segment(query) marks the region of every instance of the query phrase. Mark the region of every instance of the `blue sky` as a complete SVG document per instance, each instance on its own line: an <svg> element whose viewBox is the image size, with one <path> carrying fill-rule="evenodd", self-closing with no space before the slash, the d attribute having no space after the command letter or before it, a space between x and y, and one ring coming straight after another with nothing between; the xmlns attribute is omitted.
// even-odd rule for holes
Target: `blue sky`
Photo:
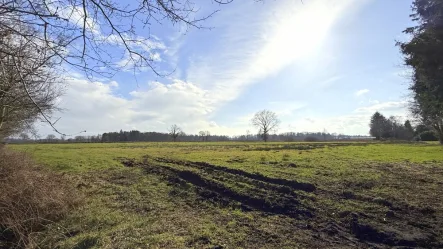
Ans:
<svg viewBox="0 0 443 249"><path fill-rule="evenodd" d="M66 111L53 115L61 118L56 127L65 133L71 134L86 129L90 135L110 131L136 129L143 131L166 131L170 125L177 124L190 134L206 129L215 134L244 134L246 130L255 131L250 122L252 115L259 110L268 109L277 113L281 120L279 132L293 131L297 132L326 130L330 132L367 135L370 115L378 110L387 116L394 115L406 119L408 115L406 106L407 98L408 71L402 64L402 58L394 41L407 39L401 31L412 25L409 17L412 0L398 1L354 0L305 0L303 4L295 0L266 1L261 4L251 0L238 0L225 6L201 0L197 2L201 16L217 9L222 10L203 24L213 29L189 29L186 33L182 26L154 25L148 30L138 29L138 36L156 35L152 50L158 57L157 68L165 72L176 71L168 77L159 77L146 70L134 76L131 72L122 71L112 79L96 79L92 82L87 80L80 74L72 72L66 92L58 104ZM40 133L44 135L52 132L50 127L40 126Z"/></svg>

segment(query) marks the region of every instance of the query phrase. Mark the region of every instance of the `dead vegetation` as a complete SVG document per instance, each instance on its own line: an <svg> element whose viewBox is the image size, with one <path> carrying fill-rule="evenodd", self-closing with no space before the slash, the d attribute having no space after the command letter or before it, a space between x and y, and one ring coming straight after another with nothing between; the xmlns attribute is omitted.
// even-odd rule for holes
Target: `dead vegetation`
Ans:
<svg viewBox="0 0 443 249"><path fill-rule="evenodd" d="M70 185L68 179L61 175L42 168L36 165L35 162L22 153L14 152L8 150L4 148L0 148L0 183L1 187L0 196L0 248L36 248L35 239L44 228L47 225L58 220L66 215L80 200L79 196Z"/></svg>

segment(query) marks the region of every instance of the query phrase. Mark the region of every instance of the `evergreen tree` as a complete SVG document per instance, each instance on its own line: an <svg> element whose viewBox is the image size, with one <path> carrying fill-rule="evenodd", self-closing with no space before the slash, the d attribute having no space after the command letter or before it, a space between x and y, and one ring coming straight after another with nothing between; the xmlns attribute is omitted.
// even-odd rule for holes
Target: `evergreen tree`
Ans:
<svg viewBox="0 0 443 249"><path fill-rule="evenodd" d="M411 41L398 43L405 58L405 64L413 69L413 73L412 82L409 89L413 92L413 100L411 104L411 112L424 124L432 128L436 132L439 137L440 143L443 144L443 51L443 0L415 0L413 3L413 13L411 16L413 20L418 22L418 26L407 28L404 32L412 36Z"/></svg>

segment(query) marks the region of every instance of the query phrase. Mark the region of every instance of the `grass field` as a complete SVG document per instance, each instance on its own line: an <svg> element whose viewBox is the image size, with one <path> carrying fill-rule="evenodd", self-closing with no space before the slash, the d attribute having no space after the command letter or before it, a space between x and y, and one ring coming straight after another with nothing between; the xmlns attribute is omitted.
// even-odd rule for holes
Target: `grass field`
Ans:
<svg viewBox="0 0 443 249"><path fill-rule="evenodd" d="M70 177L78 190L84 194L85 203L65 219L49 226L39 239L42 248L268 248L299 248L412 247L443 248L443 147L435 144L334 143L221 143L145 143L9 145L11 149L29 152L39 162Z"/></svg>

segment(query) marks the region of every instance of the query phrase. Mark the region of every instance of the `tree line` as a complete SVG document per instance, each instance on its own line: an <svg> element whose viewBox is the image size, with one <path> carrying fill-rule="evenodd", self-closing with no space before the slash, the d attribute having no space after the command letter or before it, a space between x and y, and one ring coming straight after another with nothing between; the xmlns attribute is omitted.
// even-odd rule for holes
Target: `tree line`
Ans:
<svg viewBox="0 0 443 249"><path fill-rule="evenodd" d="M53 134L49 134L44 138L32 138L23 132L18 138L10 138L5 141L12 143L31 143L35 142L40 143L102 143L125 142L173 142L174 140L170 133L164 132L142 132L137 130L125 131L122 130L118 132L107 132L102 134L87 136L78 135L71 138L67 138L63 136L57 137ZM291 142L302 141L309 142L342 140L366 140L371 139L371 137L365 136L354 136L334 133L320 132L286 132L278 134L268 134L268 141ZM242 135L213 135L209 134L205 131L204 133L192 134L181 133L180 136L176 137L175 141L186 142L206 142L229 141L263 141L262 135L258 134L252 134L248 131Z"/></svg>
<svg viewBox="0 0 443 249"><path fill-rule="evenodd" d="M190 142L203 141L201 142L215 141L257 141L261 140L265 142L270 141L284 141L288 142L297 141L304 141L311 142L350 139L366 139L371 138L366 136L349 136L335 133L331 134L325 130L322 132L288 132L277 134L276 132L279 126L280 122L276 113L269 110L263 110L256 113L250 121L253 126L258 129L255 134L247 130L245 135L234 136L220 135L211 135L210 131L201 131L196 134L186 134L181 127L176 124L170 126L167 133L157 132L141 132L137 130L113 132L106 132L100 135L94 136L77 136L67 139L63 134L58 140L54 134L50 134L44 139L37 139L32 141L51 143L60 142L144 142L186 141ZM26 133L21 133L19 139L9 139L9 142L27 142L31 140Z"/></svg>
<svg viewBox="0 0 443 249"><path fill-rule="evenodd" d="M370 128L369 132L371 136L378 140L391 139L397 140L418 141L438 141L438 135L429 127L425 125L420 123L414 127L412 125L410 120L406 120L403 124L399 119L394 116L387 118L379 112L375 112L372 116L369 123Z"/></svg>

